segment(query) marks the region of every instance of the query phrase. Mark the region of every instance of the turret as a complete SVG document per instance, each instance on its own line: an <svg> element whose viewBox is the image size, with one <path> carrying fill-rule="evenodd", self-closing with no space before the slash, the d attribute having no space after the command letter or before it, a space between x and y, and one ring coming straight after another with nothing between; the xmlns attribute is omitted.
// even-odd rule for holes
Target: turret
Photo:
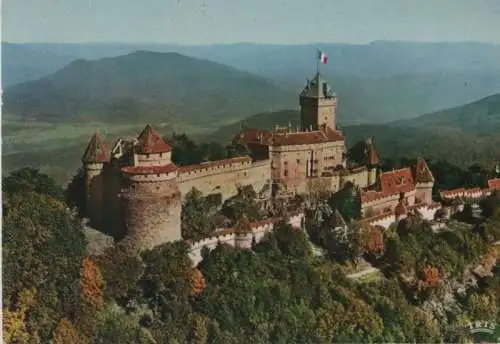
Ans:
<svg viewBox="0 0 500 344"><path fill-rule="evenodd" d="M336 130L336 116L337 98L326 81L317 73L312 80L308 80L306 86L300 94L301 118L301 127L304 131L307 128L311 128L311 130L318 130L325 127L328 127L333 130Z"/></svg>
<svg viewBox="0 0 500 344"><path fill-rule="evenodd" d="M83 167L85 172L85 183L86 205L86 214L90 219L92 224L96 227L102 226L104 213L103 212L103 208L104 204L103 200L104 192L104 178L103 173L105 164L109 163L109 155L107 149L101 140L99 135L96 131L92 136L89 142L82 158Z"/></svg>
<svg viewBox="0 0 500 344"><path fill-rule="evenodd" d="M238 221L235 227L235 246L240 248L247 249L251 249L252 246L253 236L251 225L246 215L244 213Z"/></svg>
<svg viewBox="0 0 500 344"><path fill-rule="evenodd" d="M432 190L434 183L434 178L427 164L424 159L418 158L416 163L412 170L414 175L416 194L415 193L416 202L422 202L430 204L432 201Z"/></svg>
<svg viewBox="0 0 500 344"><path fill-rule="evenodd" d="M147 125L137 139L134 149L134 165L121 168L124 182L123 189L120 195L123 203L126 237L123 243L130 248L141 250L150 249L163 243L176 241L181 239L181 226L180 222L182 201L181 194L177 182L177 168L171 161L171 148L154 130L151 126Z"/></svg>

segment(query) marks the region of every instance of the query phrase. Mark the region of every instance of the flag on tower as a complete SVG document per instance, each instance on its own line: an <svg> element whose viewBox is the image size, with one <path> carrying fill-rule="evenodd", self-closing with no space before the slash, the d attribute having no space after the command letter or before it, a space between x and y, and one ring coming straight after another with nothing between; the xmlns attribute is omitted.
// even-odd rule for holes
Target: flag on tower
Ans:
<svg viewBox="0 0 500 344"><path fill-rule="evenodd" d="M320 51L318 51L318 60L323 64L327 64L328 60L328 56L324 53Z"/></svg>

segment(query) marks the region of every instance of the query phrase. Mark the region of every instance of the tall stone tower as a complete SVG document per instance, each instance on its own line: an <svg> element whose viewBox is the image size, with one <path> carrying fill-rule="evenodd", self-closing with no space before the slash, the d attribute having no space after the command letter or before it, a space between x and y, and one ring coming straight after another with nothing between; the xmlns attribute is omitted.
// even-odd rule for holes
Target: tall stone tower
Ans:
<svg viewBox="0 0 500 344"><path fill-rule="evenodd" d="M181 194L177 182L177 167L171 162L171 148L151 126L147 125L136 140L133 149L133 165L121 168L123 179L123 188L120 196L123 203L123 211L126 230L126 236L123 242L128 248L137 249L150 249L155 246L181 239Z"/></svg>
<svg viewBox="0 0 500 344"><path fill-rule="evenodd" d="M96 131L92 136L81 160L83 164L85 175L86 212L87 216L95 227L99 228L103 226L104 213L103 209L104 205L103 198L104 200L104 177L103 173L105 165L109 162L109 155L107 149L101 140L99 135Z"/></svg>
<svg viewBox="0 0 500 344"><path fill-rule="evenodd" d="M301 127L303 131L311 129L314 130L319 130L325 126L329 127L333 130L336 130L336 116L337 98L325 80L323 80L318 72L312 79L308 81L306 86L300 94L301 118Z"/></svg>
<svg viewBox="0 0 500 344"><path fill-rule="evenodd" d="M378 169L377 168L379 161L378 155L375 148L375 141L374 137L370 137L365 140L365 152L364 150L365 157L363 163L368 169L368 176L367 185L370 186L374 185L377 181L377 173Z"/></svg>

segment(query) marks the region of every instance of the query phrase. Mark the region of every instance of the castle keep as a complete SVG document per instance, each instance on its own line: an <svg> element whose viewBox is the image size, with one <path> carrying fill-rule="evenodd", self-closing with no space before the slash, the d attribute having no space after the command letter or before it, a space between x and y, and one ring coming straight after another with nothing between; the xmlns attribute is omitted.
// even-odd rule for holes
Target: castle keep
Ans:
<svg viewBox="0 0 500 344"><path fill-rule="evenodd" d="M352 163L348 158L343 134L336 126L337 97L318 73L308 83L300 95L301 117L300 127L293 129L290 124L287 128L276 127L270 131L247 129L240 132L233 138L233 143L242 144L250 148L250 156L208 162L197 165L178 167L171 160L171 148L151 126L147 125L136 139L119 138L109 152L97 133L93 135L82 158L85 175L87 214L96 228L113 228L119 231L110 234L133 248L147 249L163 243L181 239L181 211L183 196L193 188L200 190L204 195L220 194L223 200L235 195L240 186L252 185L257 193L269 187L271 191L269 197L285 197L300 193L309 193L328 190L337 191L349 182L356 185L361 201L362 213L365 218L402 218L412 206L434 210L431 195L434 179L424 160L419 160L415 166L395 171L381 172L377 168L378 158L373 137L363 143L365 159L361 165Z"/></svg>

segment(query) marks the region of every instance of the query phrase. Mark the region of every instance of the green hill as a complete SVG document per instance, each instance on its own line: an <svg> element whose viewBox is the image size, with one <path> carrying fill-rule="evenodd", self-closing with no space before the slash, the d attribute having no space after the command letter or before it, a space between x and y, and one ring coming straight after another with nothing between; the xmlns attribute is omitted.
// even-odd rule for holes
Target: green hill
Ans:
<svg viewBox="0 0 500 344"><path fill-rule="evenodd" d="M77 60L55 73L41 79L12 86L4 91L4 112L31 119L57 121L62 120L81 121L96 120L111 122L152 122L214 124L237 120L261 111L274 110L293 106L296 102L295 95L279 88L267 79L210 61L193 58L174 53L159 53L139 51L127 55L90 61L86 60Z"/></svg>
<svg viewBox="0 0 500 344"><path fill-rule="evenodd" d="M494 95L459 107L421 116L409 121L401 121L385 124L340 126L347 139L347 145L351 146L371 135L375 136L377 148L383 158L394 159L422 156L434 159L444 159L451 163L462 167L466 167L476 163L489 166L500 159L500 95ZM242 121L221 128L207 136L206 140L217 140L221 142L226 142L245 125L249 128L266 129L270 130L275 124L286 125L290 122L297 123L299 119L299 112L290 110L271 113L262 113L249 117Z"/></svg>
<svg viewBox="0 0 500 344"><path fill-rule="evenodd" d="M462 106L451 108L420 116L414 119L395 122L396 125L423 128L430 130L445 130L460 132L467 135L488 136L500 135L500 94L496 94Z"/></svg>

